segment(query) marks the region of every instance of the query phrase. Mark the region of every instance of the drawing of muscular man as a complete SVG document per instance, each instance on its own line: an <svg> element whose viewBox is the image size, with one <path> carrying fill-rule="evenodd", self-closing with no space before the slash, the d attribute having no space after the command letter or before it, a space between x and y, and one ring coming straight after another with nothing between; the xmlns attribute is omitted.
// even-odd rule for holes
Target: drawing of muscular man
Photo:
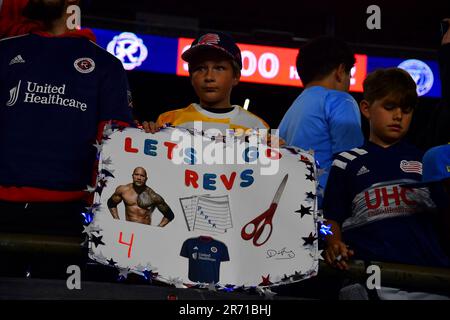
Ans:
<svg viewBox="0 0 450 320"><path fill-rule="evenodd" d="M163 227L169 223L175 217L171 209L160 195L146 185L147 178L147 173L145 169L141 167L136 167L133 172L132 176L133 182L125 185L121 185L117 187L113 195L108 199L107 204L110 211L114 219L119 219L119 215L117 205L124 200L126 220L129 221L151 225L151 216L156 206L164 216L158 226Z"/></svg>

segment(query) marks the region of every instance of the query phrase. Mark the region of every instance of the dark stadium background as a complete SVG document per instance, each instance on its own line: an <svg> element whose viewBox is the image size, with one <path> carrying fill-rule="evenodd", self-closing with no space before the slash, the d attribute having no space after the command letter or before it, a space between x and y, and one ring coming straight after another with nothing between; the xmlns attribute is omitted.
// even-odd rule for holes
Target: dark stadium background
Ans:
<svg viewBox="0 0 450 320"><path fill-rule="evenodd" d="M354 1L330 0L215 1L165 0L82 0L82 26L127 31L173 37L195 37L201 31L226 31L233 35L236 41L244 43L297 48L306 40L321 35L334 35L348 42L356 52L387 57L407 57L437 61L437 50L440 45L440 19L450 16L450 0L389 0ZM180 300L242 299L248 300L265 299L256 294L213 292L206 290L186 290L163 286L140 286L146 282L141 277L130 275L126 283L117 283L117 269L94 263L86 263L86 253L81 255L79 243L55 241L48 246L36 236L31 243L26 234L12 239L6 237L1 239L3 250L12 256L0 262L0 299L78 299L91 300L102 299L145 300L147 307L150 299L161 300L175 297ZM197 100L188 78L172 75L131 71L128 75L136 112L139 120L155 120L160 113L171 109L184 107ZM245 98L251 99L249 110L260 116L275 128L295 98L301 93L302 89L297 87L272 86L242 82L233 90L232 103L243 105ZM345 276L361 277L360 281L366 281L366 265L354 265L351 274L343 274L329 268L322 268L318 277L288 286L282 286L274 289L283 300L289 297L326 300L335 299ZM412 290L433 288L433 292L440 289L448 295L448 274L407 273L386 265L383 270L383 282L399 284ZM438 99L420 98L409 137L414 142L420 142L419 135L429 120L438 103ZM43 262L33 266L31 279L23 276L21 269L13 270L17 278L5 277L1 270L9 267L7 261L14 261L16 253L20 259ZM83 290L67 290L65 266L74 264L83 265ZM367 6L377 4L381 9L381 30L367 30ZM304 306L297 304L278 305L277 311L288 310L300 314L306 310ZM89 309L68 307L71 313L78 311L85 316L97 310L103 313L105 308L97 309L90 304ZM177 308L172 304L168 307L157 300L154 306L163 308L167 316ZM37 311L35 302L31 308L18 308L12 303L14 314L23 310ZM129 312L129 307L121 308L114 302L113 312ZM327 300L323 310L334 315ZM361 93L351 93L359 103L362 98ZM402 312L413 310L412 306L422 306L409 304ZM22 245L22 251L15 252L18 243ZM367 134L367 123L363 121L363 129ZM370 313L374 312L383 308L371 308ZM42 304L45 308L48 314L47 304ZM437 311L434 304L431 310Z"/></svg>
<svg viewBox="0 0 450 320"><path fill-rule="evenodd" d="M297 0L257 1L192 1L84 0L82 9L83 25L89 27L97 27L175 37L195 37L200 31L211 30L225 31L231 33L237 41L246 43L297 48L306 40L319 35L334 35L348 42L356 51L367 54L401 58L406 56L421 59L437 59L437 50L440 44L440 20L450 16L450 1L425 1L421 0L403 1L301 1ZM137 72L128 72L130 84L133 94L136 113L139 120L154 120L161 112L186 106L196 99L188 78L171 75ZM277 127L283 115L302 89L293 87L273 86L241 82L233 91L232 103L243 105L245 99L249 97L251 101L249 109L263 118L273 127ZM437 103L437 99L421 98L409 135L413 143L417 140L420 129L424 127ZM369 16L366 12L368 5L377 4L381 10L381 30L368 30L365 22ZM351 93L359 103L363 96L358 93ZM367 124L363 121L363 129L367 134Z"/></svg>

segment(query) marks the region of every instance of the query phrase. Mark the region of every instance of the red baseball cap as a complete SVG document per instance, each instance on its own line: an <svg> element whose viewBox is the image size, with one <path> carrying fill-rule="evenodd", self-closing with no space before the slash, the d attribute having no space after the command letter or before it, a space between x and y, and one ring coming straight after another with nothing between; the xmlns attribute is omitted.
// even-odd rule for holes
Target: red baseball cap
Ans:
<svg viewBox="0 0 450 320"><path fill-rule="evenodd" d="M223 53L229 57L237 63L240 69L242 69L242 63L241 52L239 48L235 42L230 35L220 32L213 32L209 33L205 33L200 36L193 41L190 48L183 53L181 57L185 61L189 63L193 60L198 53L204 50L217 50Z"/></svg>

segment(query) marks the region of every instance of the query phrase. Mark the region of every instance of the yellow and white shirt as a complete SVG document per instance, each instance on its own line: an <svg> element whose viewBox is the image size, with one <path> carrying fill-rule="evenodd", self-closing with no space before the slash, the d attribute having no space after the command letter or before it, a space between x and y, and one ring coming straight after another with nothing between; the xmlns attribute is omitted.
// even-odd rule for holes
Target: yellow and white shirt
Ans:
<svg viewBox="0 0 450 320"><path fill-rule="evenodd" d="M194 121L202 121L202 130L217 129L224 133L226 132L226 129L270 129L269 125L262 119L250 112L237 105L234 105L232 110L226 113L213 113L201 108L199 104L193 103L187 107L169 111L164 113L159 116L156 123L158 127L160 127L168 123L172 125L190 129L194 129Z"/></svg>

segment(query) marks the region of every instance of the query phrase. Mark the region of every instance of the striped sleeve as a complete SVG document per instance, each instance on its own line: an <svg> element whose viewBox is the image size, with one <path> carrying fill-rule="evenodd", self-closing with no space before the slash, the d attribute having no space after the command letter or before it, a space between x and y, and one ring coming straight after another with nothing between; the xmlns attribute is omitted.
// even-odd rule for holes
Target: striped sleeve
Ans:
<svg viewBox="0 0 450 320"><path fill-rule="evenodd" d="M353 148L353 149L339 153L335 158L332 164L332 167L336 167L341 169L344 170L347 168L347 165L360 156L367 154L367 151L361 148Z"/></svg>
<svg viewBox="0 0 450 320"><path fill-rule="evenodd" d="M341 224L345 220L352 215L352 192L351 179L352 171L350 165L351 163L361 156L367 154L366 150L359 148L355 148L350 150L339 153L335 158L332 164L325 191L323 206L324 217L335 221Z"/></svg>

